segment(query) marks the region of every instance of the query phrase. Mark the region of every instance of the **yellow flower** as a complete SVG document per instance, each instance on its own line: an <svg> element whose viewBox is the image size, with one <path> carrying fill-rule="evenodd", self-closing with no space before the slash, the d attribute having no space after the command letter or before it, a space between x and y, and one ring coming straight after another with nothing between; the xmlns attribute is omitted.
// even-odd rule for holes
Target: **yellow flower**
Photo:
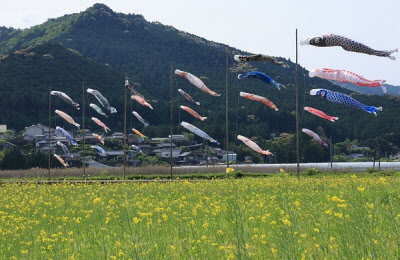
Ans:
<svg viewBox="0 0 400 260"><path fill-rule="evenodd" d="M358 190L358 191L362 192L366 189L365 188L361 186L357 188Z"/></svg>
<svg viewBox="0 0 400 260"><path fill-rule="evenodd" d="M319 244L315 244L315 247L318 248L321 246Z"/></svg>
<svg viewBox="0 0 400 260"><path fill-rule="evenodd" d="M139 218L135 217L134 216L133 221L136 225L137 224L141 221Z"/></svg>
<svg viewBox="0 0 400 260"><path fill-rule="evenodd" d="M295 201L294 204L294 205L299 206L300 204L300 202L299 201Z"/></svg>
<svg viewBox="0 0 400 260"><path fill-rule="evenodd" d="M282 221L284 225L289 226L291 226L291 224L290 220L287 219L283 219Z"/></svg>
<svg viewBox="0 0 400 260"><path fill-rule="evenodd" d="M95 198L93 201L93 203L97 203L101 201L101 199L99 198Z"/></svg>
<svg viewBox="0 0 400 260"><path fill-rule="evenodd" d="M234 168L232 168L228 167L227 169L226 167L226 173L229 173L234 171Z"/></svg>
<svg viewBox="0 0 400 260"><path fill-rule="evenodd" d="M176 250L176 247L171 245L170 247L172 250Z"/></svg>
<svg viewBox="0 0 400 260"><path fill-rule="evenodd" d="M279 172L280 170L280 173L284 173L285 172L284 169L280 168Z"/></svg>
<svg viewBox="0 0 400 260"><path fill-rule="evenodd" d="M271 252L274 254L276 254L278 250L274 248L271 248Z"/></svg>
<svg viewBox="0 0 400 260"><path fill-rule="evenodd" d="M368 203L367 201L366 205L368 208L373 209L374 208L374 204L372 203Z"/></svg>
<svg viewBox="0 0 400 260"><path fill-rule="evenodd" d="M321 231L317 228L314 228L314 232L319 232Z"/></svg>

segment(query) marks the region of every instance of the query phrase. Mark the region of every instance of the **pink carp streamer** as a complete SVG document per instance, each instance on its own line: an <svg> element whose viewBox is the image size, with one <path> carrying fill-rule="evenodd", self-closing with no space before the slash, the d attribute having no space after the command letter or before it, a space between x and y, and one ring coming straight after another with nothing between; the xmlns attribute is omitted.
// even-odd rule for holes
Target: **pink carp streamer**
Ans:
<svg viewBox="0 0 400 260"><path fill-rule="evenodd" d="M54 154L54 158L55 156L61 164L65 167L66 167L70 166L59 156L60 155Z"/></svg>
<svg viewBox="0 0 400 260"><path fill-rule="evenodd" d="M150 107L148 108L153 109L153 107L142 97L138 95L132 95L131 98L135 100L142 105L145 106Z"/></svg>
<svg viewBox="0 0 400 260"><path fill-rule="evenodd" d="M273 103L268 99L265 97L264 97L257 95L244 92L240 92L240 96L244 97L248 99L254 100L262 103L268 106L276 111L278 111L279 110L274 103Z"/></svg>
<svg viewBox="0 0 400 260"><path fill-rule="evenodd" d="M308 107L304 107L304 111L305 110L315 115L328 120L332 122L336 122L334 121L339 119L340 118L326 115L323 111L318 110L314 108Z"/></svg>
<svg viewBox="0 0 400 260"><path fill-rule="evenodd" d="M188 72L183 71L176 69L174 73L185 78L191 83L198 88L204 92L208 93L213 96L219 96L221 95L209 89L202 80L192 74Z"/></svg>
<svg viewBox="0 0 400 260"><path fill-rule="evenodd" d="M69 123L75 126L79 129L80 129L80 124L77 123L72 119L73 118L64 112L59 110L55 110L55 114L56 113L64 119Z"/></svg>
<svg viewBox="0 0 400 260"><path fill-rule="evenodd" d="M186 106L180 106L180 108L186 111L192 115L193 116L201 120L201 121L205 121L203 120L207 119L207 117L203 117L198 114L197 112L190 108Z"/></svg>
<svg viewBox="0 0 400 260"><path fill-rule="evenodd" d="M268 150L262 150L257 144L246 137L239 135L236 137L243 142L246 145L255 151L261 154L268 155L274 155Z"/></svg>
<svg viewBox="0 0 400 260"><path fill-rule="evenodd" d="M369 80L360 75L357 74L346 70L342 70L322 68L323 69L316 69L312 71L309 72L309 76L312 77L319 77L325 79L339 82L350 83L359 86L373 87L377 87L381 86L384 92L386 93L386 88L382 85L387 81L381 79L375 80Z"/></svg>
<svg viewBox="0 0 400 260"><path fill-rule="evenodd" d="M104 129L107 134L107 131L111 131L103 122L98 119L94 117L90 118L97 124Z"/></svg>

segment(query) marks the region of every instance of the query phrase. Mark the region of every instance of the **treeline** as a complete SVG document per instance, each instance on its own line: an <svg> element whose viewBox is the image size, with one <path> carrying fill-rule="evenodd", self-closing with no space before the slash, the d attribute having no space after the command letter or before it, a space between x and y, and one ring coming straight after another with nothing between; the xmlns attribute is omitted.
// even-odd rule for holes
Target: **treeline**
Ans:
<svg viewBox="0 0 400 260"><path fill-rule="evenodd" d="M169 98L171 63L172 70L179 69L190 72L202 79L209 88L221 94L221 97L213 97L199 90L182 77L173 74L174 101L173 116L174 134L184 130L179 126L180 120L194 124L222 143L221 147L225 147L225 88L226 58L228 54L229 67L234 67L233 55L245 52L192 35L158 23L147 22L141 15L115 13L105 5L97 4L83 12L52 19L40 25L24 30L1 29L0 51L9 56L0 60L0 108L8 113L0 114L0 121L17 130L36 123L46 124L48 120L48 89L64 91L80 104L82 97L82 86L99 90L119 112L103 120L113 131L123 132L124 90L124 73L141 86L135 88L150 101L155 110L148 109L129 99L128 108L128 128L136 127L150 137L166 137L169 133ZM318 78L309 78L305 69L299 66L300 126L315 131L322 129L321 135L331 137L335 144L346 139L364 141L377 138L387 141L393 147L400 147L399 99L395 96L368 96L355 93ZM235 140L237 134L252 138L269 148L274 149L283 160L292 160L293 156L278 142L277 137L287 139L295 133L295 65L290 61L286 61L291 66L288 70L269 63L251 63L252 68L265 73L287 87L280 90L255 79L238 80L236 75L247 71L236 71L228 74L229 102L229 138L238 149L246 148ZM377 117L364 111L351 109L308 94L312 88L323 88L348 94L369 106L382 106L384 110ZM265 96L278 106L277 112L259 103L239 97L239 91ZM74 110L57 98L53 98L52 111L59 109L70 113L76 121L81 121L81 112ZM340 119L334 123L316 117L303 110L304 106L314 107ZM178 105L189 105L208 120L202 122L198 121L180 109ZM177 88L181 88L202 104L194 107L178 94ZM326 154L315 147L309 148L310 143L308 137L304 136L303 148L319 152L309 158L326 158ZM97 102L90 94L85 97L87 118L97 115L87 104ZM132 109L137 111L151 126L144 128L131 114ZM59 125L70 130L74 129L57 116L52 116L52 126ZM38 45L21 53L20 48L46 42L54 43ZM97 129L96 125L87 119L87 128Z"/></svg>

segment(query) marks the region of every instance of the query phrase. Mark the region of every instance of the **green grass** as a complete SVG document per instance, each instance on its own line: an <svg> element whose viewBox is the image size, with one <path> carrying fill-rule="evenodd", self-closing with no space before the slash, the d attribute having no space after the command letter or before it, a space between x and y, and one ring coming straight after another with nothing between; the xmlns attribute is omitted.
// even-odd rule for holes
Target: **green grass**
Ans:
<svg viewBox="0 0 400 260"><path fill-rule="evenodd" d="M400 182L398 176L340 174L304 176L299 180L290 174L283 173L267 178L222 179L205 182L159 182L94 185L74 184L41 185L29 184L6 184L1 187L0 206L0 259L139 259L193 259L299 259L303 257L307 259L398 259L400 244L399 233L400 207L399 198Z"/></svg>

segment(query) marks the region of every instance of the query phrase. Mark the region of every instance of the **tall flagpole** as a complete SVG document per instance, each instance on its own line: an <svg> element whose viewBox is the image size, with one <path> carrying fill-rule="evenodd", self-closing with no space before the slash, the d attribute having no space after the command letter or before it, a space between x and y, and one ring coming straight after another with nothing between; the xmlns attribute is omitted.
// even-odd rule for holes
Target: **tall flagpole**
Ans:
<svg viewBox="0 0 400 260"><path fill-rule="evenodd" d="M123 176L124 181L126 177L126 160L127 162L126 153L126 137L127 139L126 127L127 121L126 123L127 111L127 88L125 83L124 86L124 137L123 141L124 151L124 159ZM125 82L127 79L127 77L125 73Z"/></svg>
<svg viewBox="0 0 400 260"><path fill-rule="evenodd" d="M48 132L48 180L52 179L51 178L50 170L51 166L51 148L50 139L51 121L51 85L49 85L49 112L48 125L49 123Z"/></svg>
<svg viewBox="0 0 400 260"><path fill-rule="evenodd" d="M229 166L229 138L228 133L229 135L228 115L228 46L226 49L226 151L227 165L227 169Z"/></svg>
<svg viewBox="0 0 400 260"><path fill-rule="evenodd" d="M82 159L83 174L84 180L86 180L85 165L85 101L84 96L85 98L84 86L84 82L82 82L82 131L83 149L83 161Z"/></svg>
<svg viewBox="0 0 400 260"><path fill-rule="evenodd" d="M297 170L297 175L299 179L300 177L300 161L299 142L299 99L298 80L298 41L297 28L296 31L296 65L295 76L296 96L296 150Z"/></svg>
<svg viewBox="0 0 400 260"><path fill-rule="evenodd" d="M172 144L173 137L172 139L173 131L173 63L171 60L170 65L170 176L172 179L173 169L173 156L172 154L173 150Z"/></svg>

